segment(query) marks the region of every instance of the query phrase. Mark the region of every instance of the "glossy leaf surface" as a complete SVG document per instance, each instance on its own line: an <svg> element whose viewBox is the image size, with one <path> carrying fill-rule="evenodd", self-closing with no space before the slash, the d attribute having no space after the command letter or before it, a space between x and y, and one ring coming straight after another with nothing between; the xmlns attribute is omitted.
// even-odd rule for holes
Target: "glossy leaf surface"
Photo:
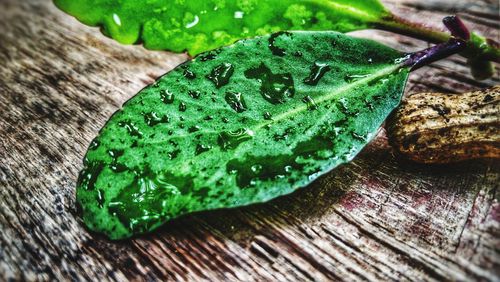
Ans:
<svg viewBox="0 0 500 282"><path fill-rule="evenodd" d="M173 70L129 100L108 122L90 147L78 182L77 199L82 208L84 220L90 229L102 232L113 239L120 239L152 230L169 220L185 214L198 211L242 206L266 201L292 192L341 164L350 161L372 138L391 111L399 104L409 71L394 62L402 55L394 50L369 40L357 39L333 32L292 32L240 41L231 46L203 54Z"/></svg>
<svg viewBox="0 0 500 282"><path fill-rule="evenodd" d="M233 43L237 40L284 30L332 30L344 32L368 28L372 23L389 14L378 0L233 0L229 1L223 0L190 1L158 0L139 1L135 0L55 0L56 5L86 24L94 26L102 26L105 34L124 44L143 42L146 48L168 50L179 52L186 50L193 55Z"/></svg>

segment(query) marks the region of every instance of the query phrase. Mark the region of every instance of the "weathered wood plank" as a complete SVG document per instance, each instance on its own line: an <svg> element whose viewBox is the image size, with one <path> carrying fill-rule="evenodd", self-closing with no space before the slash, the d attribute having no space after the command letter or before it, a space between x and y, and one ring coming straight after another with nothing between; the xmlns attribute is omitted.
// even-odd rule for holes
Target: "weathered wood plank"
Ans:
<svg viewBox="0 0 500 282"><path fill-rule="evenodd" d="M498 190L500 163L492 161L478 161L446 166L427 166L408 163L394 156L383 132L355 161L332 172L301 191L265 204L227 211L218 211L189 216L172 222L154 234L122 242L112 242L84 230L74 206L74 186L86 147L107 119L125 101L143 87L187 58L183 55L148 51L139 46L122 46L104 37L95 29L86 27L55 9L49 1L26 1L4 0L0 5L0 115L0 280L120 280L136 278L155 280L168 278L178 280L386 280L500 280L500 210ZM473 29L498 39L498 3L494 1L441 1L387 0L386 4L399 14L416 21L424 20L437 26L450 9L459 13ZM499 84L499 77L480 82L471 79L463 58L456 56L412 74L407 92L435 91L456 93ZM354 34L376 39L406 52L424 47L426 43L383 32L365 31Z"/></svg>

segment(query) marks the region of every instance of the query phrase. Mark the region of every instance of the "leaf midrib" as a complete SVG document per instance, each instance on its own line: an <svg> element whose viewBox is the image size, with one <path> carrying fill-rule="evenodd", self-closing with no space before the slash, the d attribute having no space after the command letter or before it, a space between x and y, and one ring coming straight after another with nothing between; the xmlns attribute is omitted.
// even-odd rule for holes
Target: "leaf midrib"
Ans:
<svg viewBox="0 0 500 282"><path fill-rule="evenodd" d="M394 72L400 69L402 65L390 65L364 78L337 88L335 91L329 92L327 94L314 99L316 105L319 105L334 98L343 93L351 90L366 83L367 84L372 81ZM248 129L254 132L268 126L288 118L289 117L309 110L308 106L304 103L271 119L269 121L258 123L254 126L246 129ZM197 134L203 133L208 134L219 134L219 131L211 130L201 130L181 135L177 135L155 142L143 142L146 144L156 144L163 143L175 139L187 137ZM238 154L239 147L234 150L234 155L242 156Z"/></svg>
<svg viewBox="0 0 500 282"><path fill-rule="evenodd" d="M350 83L338 88L334 91L330 92L326 95L315 100L316 104L319 105L325 102L333 99L342 93L347 92L355 88L364 84L367 84L372 81L393 73L397 71L403 67L400 65L390 65L372 74L367 77L354 82ZM309 111L309 109L305 103L300 106L282 114L265 123L261 123L249 129L255 132L264 127L277 122L285 119L295 114L302 112ZM219 179L221 172L226 167L221 166L218 170L214 172L213 176L205 182L211 184L216 182L218 178ZM232 155L234 159L239 159L243 154L247 150L242 150L242 146L235 148Z"/></svg>
<svg viewBox="0 0 500 282"><path fill-rule="evenodd" d="M317 106L325 102L333 99L342 93L347 92L357 87L370 82L374 80L390 74L400 69L402 67L399 65L390 65L364 78L337 88L335 91L329 92L325 95L317 97L314 100ZM264 123L261 123L254 127L249 129L255 131L257 130L287 118L291 116L305 111L309 111L308 105L304 103L297 107L289 111L283 113L277 116L271 120Z"/></svg>

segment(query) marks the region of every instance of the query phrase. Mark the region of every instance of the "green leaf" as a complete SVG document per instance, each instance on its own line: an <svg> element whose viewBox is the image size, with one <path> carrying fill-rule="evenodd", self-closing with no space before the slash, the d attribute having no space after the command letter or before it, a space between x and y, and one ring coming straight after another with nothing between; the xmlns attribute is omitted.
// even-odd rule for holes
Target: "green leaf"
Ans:
<svg viewBox="0 0 500 282"><path fill-rule="evenodd" d="M399 52L369 40L357 39L333 32L286 32L238 42L231 46L203 54L171 71L127 102L121 110L114 114L89 148L78 182L77 199L82 208L84 221L90 229L104 233L112 239L118 239L153 230L169 220L192 212L242 206L266 201L287 194L307 185L321 175L341 164L350 161L372 138L391 111L399 104L409 72L408 68L394 63L401 56Z"/></svg>
<svg viewBox="0 0 500 282"><path fill-rule="evenodd" d="M187 50L192 55L231 44L237 40L287 30L332 30L344 32L369 28L376 22L389 14L378 0L353 1L349 0L239 0L235 1L217 0L198 1L170 0L151 0L147 1L127 0L53 0L57 6L86 24L94 26L102 26L105 34L124 44L143 42L146 48L180 52Z"/></svg>

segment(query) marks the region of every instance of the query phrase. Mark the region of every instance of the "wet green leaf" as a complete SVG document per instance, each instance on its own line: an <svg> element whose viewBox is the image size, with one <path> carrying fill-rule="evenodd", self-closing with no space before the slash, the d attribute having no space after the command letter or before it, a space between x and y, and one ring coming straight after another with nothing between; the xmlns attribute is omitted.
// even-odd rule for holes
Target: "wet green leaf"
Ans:
<svg viewBox="0 0 500 282"><path fill-rule="evenodd" d="M102 26L105 34L124 44L143 42L146 48L168 50L179 52L186 50L193 55L233 43L237 40L284 30L332 30L343 32L369 28L372 24L389 14L378 0L364 0L360 1L344 0L240 0L234 1L218 0L196 1L152 0L147 1L127 0L54 0L57 6L86 24L94 26Z"/></svg>
<svg viewBox="0 0 500 282"><path fill-rule="evenodd" d="M169 220L191 212L242 206L266 201L287 194L307 185L321 175L350 160L372 139L387 116L400 102L409 71L394 61L402 56L399 52L369 40L357 39L333 32L289 32L240 41L231 46L200 55L170 72L132 98L109 121L89 148L78 182L77 199L82 208L84 221L93 230L104 233L112 239L118 239L153 230Z"/></svg>

